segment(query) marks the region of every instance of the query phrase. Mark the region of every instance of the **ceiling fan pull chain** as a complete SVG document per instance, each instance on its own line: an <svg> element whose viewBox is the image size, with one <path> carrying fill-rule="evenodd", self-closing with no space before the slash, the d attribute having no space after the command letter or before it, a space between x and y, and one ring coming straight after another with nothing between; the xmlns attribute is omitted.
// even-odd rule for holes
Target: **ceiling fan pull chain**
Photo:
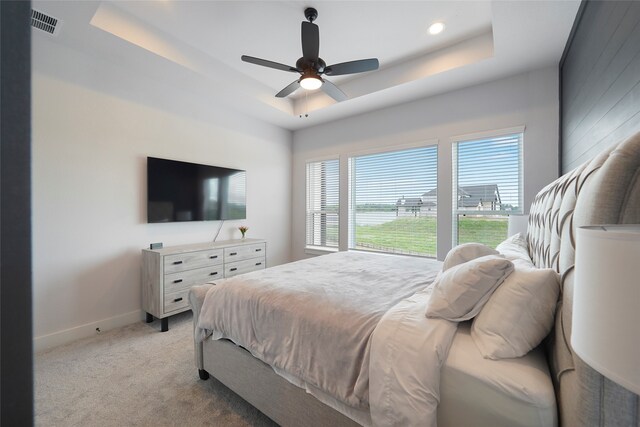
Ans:
<svg viewBox="0 0 640 427"><path fill-rule="evenodd" d="M309 91L305 92L305 112L304 117L306 118L309 116L308 113L309 108L308 107L308 92ZM304 115L300 114L299 117L302 118L303 116Z"/></svg>

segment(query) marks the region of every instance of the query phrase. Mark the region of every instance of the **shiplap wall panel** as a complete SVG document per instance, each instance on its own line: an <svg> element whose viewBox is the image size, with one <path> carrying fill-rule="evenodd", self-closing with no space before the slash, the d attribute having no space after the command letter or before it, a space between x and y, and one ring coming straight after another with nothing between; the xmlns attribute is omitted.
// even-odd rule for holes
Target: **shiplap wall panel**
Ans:
<svg viewBox="0 0 640 427"><path fill-rule="evenodd" d="M567 97L566 101L568 106L566 128L569 134L573 133L585 120L590 111L607 90L620 76L619 71L625 69L632 60L637 45L640 41L640 27L630 14L622 18L622 22L609 37L609 43L599 56L590 73L584 73L585 80L580 89L587 89L578 91L573 99ZM634 8L640 8L640 2L636 2ZM628 35L631 30L631 36Z"/></svg>
<svg viewBox="0 0 640 427"><path fill-rule="evenodd" d="M634 116L640 109L637 104L640 78L640 53L634 59L617 78L613 83L606 88L598 99L593 100L591 109L582 116L582 121L574 131L568 134L568 139L574 141L573 145L568 144L566 153L574 158L586 149L591 147L603 138L607 137L608 133L616 129Z"/></svg>
<svg viewBox="0 0 640 427"><path fill-rule="evenodd" d="M600 55L593 55L594 51L602 52L604 49L604 44L608 38L606 33L600 33L596 31L581 31L585 28L599 28L600 30L614 27L608 22L612 15L621 16L613 13L622 10L618 5L608 10L604 10L604 5L599 2L590 3L591 13L585 12L581 20L579 29L576 33L575 38L563 67L567 74L572 75L571 79L565 82L566 84L563 88L563 94L568 102L573 101L576 97L577 93L584 87L584 83L588 76L583 70L591 70Z"/></svg>
<svg viewBox="0 0 640 427"><path fill-rule="evenodd" d="M602 2L588 1L576 29L561 66L562 92L562 146L562 173L567 172L601 151L640 130L640 1L620 1Z"/></svg>

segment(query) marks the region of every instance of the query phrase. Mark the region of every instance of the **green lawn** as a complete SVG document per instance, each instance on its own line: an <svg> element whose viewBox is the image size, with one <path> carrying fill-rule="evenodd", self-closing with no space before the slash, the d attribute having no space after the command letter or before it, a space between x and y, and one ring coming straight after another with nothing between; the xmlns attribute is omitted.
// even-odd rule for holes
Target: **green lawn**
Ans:
<svg viewBox="0 0 640 427"><path fill-rule="evenodd" d="M356 226L356 238L357 246L368 249L427 256L436 256L436 217L404 217L378 225ZM410 230L411 234L405 238L397 238L396 234L398 230Z"/></svg>
<svg viewBox="0 0 640 427"><path fill-rule="evenodd" d="M403 217L380 225L356 226L356 241L359 248L425 256L436 257L436 217ZM507 218L486 218L466 216L460 216L458 237L459 243L478 242L494 247L507 237ZM396 238L397 230L410 230L410 234L405 238Z"/></svg>
<svg viewBox="0 0 640 427"><path fill-rule="evenodd" d="M467 216L460 216L458 223L458 244L473 242L483 243L494 248L507 237L507 233L508 221L507 217L491 218L483 218Z"/></svg>

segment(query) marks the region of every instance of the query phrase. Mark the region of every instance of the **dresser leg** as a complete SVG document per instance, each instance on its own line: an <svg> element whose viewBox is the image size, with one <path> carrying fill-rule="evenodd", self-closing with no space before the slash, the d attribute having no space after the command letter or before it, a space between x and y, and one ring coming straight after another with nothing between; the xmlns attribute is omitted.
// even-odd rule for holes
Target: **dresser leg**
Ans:
<svg viewBox="0 0 640 427"><path fill-rule="evenodd" d="M200 379L205 380L207 380L209 378L209 374L206 370L200 369L198 370Z"/></svg>
<svg viewBox="0 0 640 427"><path fill-rule="evenodd" d="M153 315L152 315L148 313L146 313L146 323L152 323L153 321Z"/></svg>
<svg viewBox="0 0 640 427"><path fill-rule="evenodd" d="M167 317L161 319L161 332L166 332L169 330L168 323L169 318Z"/></svg>

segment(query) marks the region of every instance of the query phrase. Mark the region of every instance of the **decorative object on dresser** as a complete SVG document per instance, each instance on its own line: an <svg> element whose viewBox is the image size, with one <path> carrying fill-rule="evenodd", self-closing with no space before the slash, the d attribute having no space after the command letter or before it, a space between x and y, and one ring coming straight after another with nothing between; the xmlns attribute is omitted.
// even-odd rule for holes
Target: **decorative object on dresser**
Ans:
<svg viewBox="0 0 640 427"><path fill-rule="evenodd" d="M576 244L576 279L581 285L574 288L573 314L574 322L571 344L579 357L601 374L636 394L640 394L640 370L637 363L640 358L640 334L637 327L640 322L640 283L638 279L640 275L640 225L603 225L578 228Z"/></svg>
<svg viewBox="0 0 640 427"><path fill-rule="evenodd" d="M234 240L167 247L155 250L143 249L142 278L142 305L146 315L146 320L149 324L155 317L161 320L161 332L168 331L168 317L190 309L187 296L191 286L206 283L215 280L266 268L266 241L259 239Z"/></svg>
<svg viewBox="0 0 640 427"><path fill-rule="evenodd" d="M242 236L240 237L243 239L245 239L246 232L247 232L249 228L246 226L242 226L238 227L239 231L240 231Z"/></svg>

